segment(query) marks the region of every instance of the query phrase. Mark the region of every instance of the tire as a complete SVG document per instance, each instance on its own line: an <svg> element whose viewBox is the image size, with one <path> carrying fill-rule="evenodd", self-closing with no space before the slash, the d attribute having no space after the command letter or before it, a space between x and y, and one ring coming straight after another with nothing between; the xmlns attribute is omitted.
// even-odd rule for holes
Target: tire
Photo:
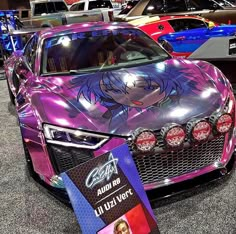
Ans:
<svg viewBox="0 0 236 234"><path fill-rule="evenodd" d="M34 170L32 160L28 149L25 142L21 132L22 145L23 145L24 152L26 164L26 173L27 177L33 178L34 179L38 179L39 177L39 176Z"/></svg>
<svg viewBox="0 0 236 234"><path fill-rule="evenodd" d="M23 138L22 136L22 140L24 152L25 156L26 164L27 171L29 176L34 178L37 174L34 170L33 165L30 154L27 148L26 144L23 139Z"/></svg>
<svg viewBox="0 0 236 234"><path fill-rule="evenodd" d="M7 86L9 94L10 100L10 101L14 106L15 104L15 97L12 92L9 85L8 80L7 82Z"/></svg>
<svg viewBox="0 0 236 234"><path fill-rule="evenodd" d="M41 189L43 188L46 189L49 194L53 196L63 203L69 207L71 207L71 204L67 193L66 190L58 188L53 187L45 182L34 170L33 165L30 154L27 147L22 135L21 133L22 139L23 147L25 155L26 165L26 176L28 177L29 181L33 181L31 179L36 182L36 184L40 190Z"/></svg>

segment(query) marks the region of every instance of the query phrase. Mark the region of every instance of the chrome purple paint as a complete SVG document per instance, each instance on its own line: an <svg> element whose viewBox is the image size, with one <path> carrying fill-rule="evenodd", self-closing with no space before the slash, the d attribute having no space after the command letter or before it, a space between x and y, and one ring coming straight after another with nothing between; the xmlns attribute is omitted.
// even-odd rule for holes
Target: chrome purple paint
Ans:
<svg viewBox="0 0 236 234"><path fill-rule="evenodd" d="M132 28L126 24L111 24L101 23L95 24L82 24L63 26L37 33L39 38L36 56L34 73L26 68L18 69L15 75L24 74L24 79L19 79L20 83L19 89L17 91L13 81L15 64L23 57L22 52L16 52L5 62L5 69L7 78L12 91L16 97L17 103L16 107L21 125L21 131L32 159L35 172L44 177L46 182L50 184L50 179L55 173L50 158L42 127L44 123L75 129L81 129L110 135L111 139L100 148L94 151L94 157L98 156L124 143L134 130L141 127L146 129L159 130L167 123L173 123L184 125L193 118L208 118L216 110L223 110L227 99L231 104L231 111L234 115L235 100L228 81L220 71L211 64L201 61L192 61L180 59L168 59L164 61L140 66L136 66L109 71L102 71L80 75L46 76L40 76L43 41L47 38L77 32L84 32L92 30L108 30L112 28ZM223 154L220 163L225 166L233 153L235 142L234 134L230 139L227 133L225 141ZM113 88L108 90L102 86L110 76L125 83L126 89L119 100L115 98L122 89L117 90ZM171 179L171 183L182 181L206 173L215 169L214 164L205 168ZM162 186L163 182L145 185L146 189ZM140 87L134 84L136 80L146 83ZM89 94L87 86L93 81L93 90L89 85Z"/></svg>

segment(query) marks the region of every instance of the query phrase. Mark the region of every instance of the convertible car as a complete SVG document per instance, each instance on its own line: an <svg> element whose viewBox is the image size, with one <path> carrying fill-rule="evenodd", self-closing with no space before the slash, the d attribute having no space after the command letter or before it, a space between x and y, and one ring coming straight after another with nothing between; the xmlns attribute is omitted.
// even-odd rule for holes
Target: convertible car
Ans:
<svg viewBox="0 0 236 234"><path fill-rule="evenodd" d="M234 128L235 124L235 101L230 84L222 72L209 63L201 61L190 61L182 59L174 59L153 40L142 31L126 23L88 23L63 26L48 29L34 34L23 50L14 52L5 63L5 69L11 102L15 105L18 115L28 168L33 176L50 189L54 188L58 193L65 191L59 174L77 165L101 155L123 144L128 144L145 189L151 190L177 184L217 172L217 175L225 174L232 169L233 155L235 144Z"/></svg>
<svg viewBox="0 0 236 234"><path fill-rule="evenodd" d="M187 57L193 52L206 42L209 38L216 37L234 36L236 33L236 25L218 25L218 24L201 17L195 16L168 16L164 17L148 17L141 19L130 21L131 24L137 26L149 35L156 41L162 43L166 41L170 43L174 50L170 53L174 56L183 57Z"/></svg>

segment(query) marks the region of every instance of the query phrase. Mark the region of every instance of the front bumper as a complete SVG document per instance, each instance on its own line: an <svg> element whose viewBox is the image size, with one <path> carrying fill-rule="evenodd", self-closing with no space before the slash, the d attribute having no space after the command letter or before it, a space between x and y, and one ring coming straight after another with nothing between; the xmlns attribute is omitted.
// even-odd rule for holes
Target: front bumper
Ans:
<svg viewBox="0 0 236 234"><path fill-rule="evenodd" d="M145 190L151 190L168 186L174 184L193 179L202 175L218 170L224 171L234 151L235 138L234 135L234 128L232 128L228 134L213 137L206 142L195 145L188 142L185 143L183 148L174 150L164 150L163 147L158 148L153 152L143 155L132 152L133 158L135 163ZM47 150L54 170L57 175L93 158L93 154L92 150L75 148L58 145L47 144Z"/></svg>
<svg viewBox="0 0 236 234"><path fill-rule="evenodd" d="M166 198L169 198L177 195L189 193L193 193L193 189L194 190L201 185L210 183L214 181L219 180L223 178L228 179L227 176L228 174L229 176L235 167L236 157L234 152L232 156L227 164L223 169L219 168L210 172L206 174L201 175L190 180L179 182L174 184L170 184L167 186L161 187L151 190L146 191L148 197L153 207L154 206L162 204L162 202L166 202ZM48 192L57 199L64 203L68 206L71 206L69 198L67 193L65 189L56 188L49 185L45 182L41 180L38 176L33 177L37 183L41 185L41 188L44 188Z"/></svg>
<svg viewBox="0 0 236 234"><path fill-rule="evenodd" d="M222 177L223 174L228 173L232 170L234 162L235 130L233 127L230 132L225 135L218 136L211 139L207 142L194 146L186 142L185 148L174 151L156 151L150 155L140 156L133 153L133 157L145 188L148 194L156 194L154 195L149 195L151 200L173 195L196 185L200 184ZM81 151L81 149L49 144L39 144L43 137L39 138L39 134L35 130L35 135L37 136L38 144L34 141L26 141L27 147L33 160L34 169L38 169L37 173L43 175L37 179L45 180L40 182L46 186L48 190L57 196L64 197L62 200L66 200L68 198L65 191L62 186L58 188L58 184L54 182L55 174L59 175L61 172L66 171L79 164L85 162L94 157L93 152L86 150ZM45 162L48 162L49 168L52 168L48 173ZM47 161L45 161L45 152L47 155ZM28 133L26 128L24 133ZM44 173L39 173L39 169ZM29 135L32 139L32 134ZM41 155L43 156L41 160Z"/></svg>
<svg viewBox="0 0 236 234"><path fill-rule="evenodd" d="M225 168L219 168L212 171L206 174L203 174L192 179L173 184L167 186L146 191L147 195L149 199L152 203L154 205L156 201L161 201L176 195L189 193L192 194L195 192L197 187L202 186L224 178L227 180L229 175L232 173L235 168L236 157L234 152L233 154L229 161L224 167Z"/></svg>

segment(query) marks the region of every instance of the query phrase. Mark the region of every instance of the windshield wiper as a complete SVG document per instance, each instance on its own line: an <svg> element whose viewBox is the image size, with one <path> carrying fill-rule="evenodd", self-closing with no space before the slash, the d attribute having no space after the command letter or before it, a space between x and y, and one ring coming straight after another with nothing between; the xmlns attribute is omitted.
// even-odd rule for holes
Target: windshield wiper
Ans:
<svg viewBox="0 0 236 234"><path fill-rule="evenodd" d="M69 71L69 74L83 74L97 72L99 70L96 66L96 68L84 69L77 69L79 70L74 69Z"/></svg>

